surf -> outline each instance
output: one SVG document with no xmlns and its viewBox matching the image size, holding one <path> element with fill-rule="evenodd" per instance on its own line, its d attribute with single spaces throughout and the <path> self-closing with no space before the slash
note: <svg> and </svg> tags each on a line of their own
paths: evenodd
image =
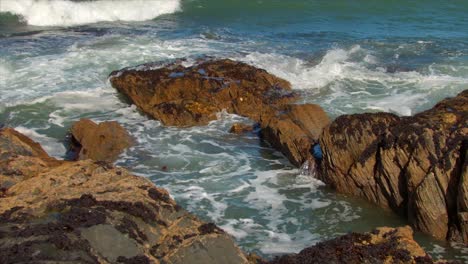
<svg viewBox="0 0 468 264">
<path fill-rule="evenodd" d="M 101 22 L 124 21 L 141 21 L 150 20 L 162 15 L 176 12 L 180 10 L 180 0 L 114 0 L 82 1 L 56 0 L 52 1 L 46 0 L 19 0 L 17 1 L 2 1 L 0 8 L 0 15 L 11 14 L 19 17 L 20 21 L 29 25 L 38 26 L 69 26 L 87 24 Z"/>
</svg>

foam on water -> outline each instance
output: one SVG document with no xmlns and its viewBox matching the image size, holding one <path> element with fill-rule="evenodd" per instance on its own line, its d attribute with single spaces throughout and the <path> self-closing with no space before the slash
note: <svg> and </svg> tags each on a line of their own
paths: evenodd
<svg viewBox="0 0 468 264">
<path fill-rule="evenodd" d="M 21 133 L 40 143 L 46 152 L 51 156 L 58 158 L 63 157 L 65 154 L 66 150 L 63 144 L 63 142 L 60 142 L 54 138 L 48 137 L 42 134 L 37 133 L 35 130 L 31 129 L 21 126 L 17 127 L 15 127 L 16 130 Z"/>
<path fill-rule="evenodd" d="M 65 26 L 94 23 L 105 21 L 141 21 L 153 19 L 163 14 L 174 13 L 180 9 L 180 0 L 113 0 L 83 1 L 79 2 L 66 0 L 2 0 L 0 6 L 0 12 L 9 12 L 21 16 L 27 24 L 39 26 Z"/>
<path fill-rule="evenodd" d="M 432 94 L 436 96 L 443 92 L 447 93 L 449 90 L 460 91 L 468 84 L 468 78 L 464 76 L 451 75 L 435 70 L 430 65 L 427 69 L 428 73 L 423 73 L 416 71 L 389 71 L 372 52 L 363 48 L 358 45 L 354 45 L 348 49 L 341 49 L 335 48 L 327 51 L 318 63 L 309 62 L 302 59 L 279 54 L 254 52 L 242 57 L 236 58 L 264 69 L 291 82 L 293 88 L 301 90 L 305 93 L 305 101 L 310 101 L 318 103 L 325 107 L 333 116 L 346 113 L 370 110 L 391 112 L 401 115 L 411 115 L 425 107 L 433 101 Z"/>
</svg>

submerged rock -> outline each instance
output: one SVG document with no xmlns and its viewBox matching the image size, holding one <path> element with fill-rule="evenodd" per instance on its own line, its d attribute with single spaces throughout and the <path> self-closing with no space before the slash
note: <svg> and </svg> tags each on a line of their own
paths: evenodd
<svg viewBox="0 0 468 264">
<path fill-rule="evenodd" d="M 328 127 L 324 130 L 319 143 L 323 150 L 322 172 L 321 177 L 324 181 L 341 192 L 360 196 L 383 207 L 390 208 L 406 217 L 414 227 L 439 239 L 449 239 L 468 243 L 467 169 L 468 125 L 468 89 L 455 97 L 443 100 L 433 108 L 411 117 L 401 117 L 384 113 L 348 115 L 339 117 Z"/>
<path fill-rule="evenodd" d="M 239 62 L 226 59 L 222 60 L 210 60 L 202 62 L 190 67 L 185 67 L 178 62 L 159 69 L 153 69 L 149 66 L 141 66 L 136 69 L 125 69 L 110 74 L 110 82 L 116 89 L 128 97 L 137 107 L 150 116 L 169 126 L 185 126 L 206 125 L 209 121 L 216 120 L 216 113 L 225 110 L 230 113 L 246 116 L 257 122 L 262 115 L 271 115 L 277 108 L 296 100 L 296 95 L 292 93 L 288 82 L 270 74 L 264 70 Z"/>
<path fill-rule="evenodd" d="M 253 132 L 255 126 L 242 123 L 237 123 L 233 124 L 228 133 L 241 134 L 249 132 Z"/>
<path fill-rule="evenodd" d="M 71 132 L 75 146 L 77 155 L 74 159 L 79 160 L 91 159 L 97 161 L 105 161 L 112 162 L 116 160 L 117 158 L 124 150 L 132 145 L 132 139 L 126 130 L 118 123 L 114 121 L 108 122 L 104 122 L 97 124 L 88 119 L 82 119 L 72 125 Z"/>
<path fill-rule="evenodd" d="M 12 129 L 1 129 L 0 134 L 0 151 L 1 155 L 0 172 L 0 180 L 15 178 L 0 197 L 0 263 L 172 263 L 249 263 L 244 254 L 234 243 L 231 237 L 215 225 L 203 222 L 177 205 L 165 190 L 157 187 L 146 178 L 134 176 L 124 169 L 113 166 L 105 162 L 88 160 L 74 162 L 58 161 L 49 157 L 38 144 Z M 28 172 L 17 170 L 10 164 L 23 163 L 25 159 L 29 162 Z"/>
<path fill-rule="evenodd" d="M 314 246 L 304 249 L 300 253 L 278 257 L 267 263 L 272 264 L 303 264 L 326 263 L 345 263 L 350 264 L 373 263 L 422 263 L 426 264 L 431 263 L 436 263 L 425 252 L 413 239 L 413 232 L 411 228 L 407 227 L 394 228 L 382 227 L 371 232 L 362 234 L 358 233 L 352 233 L 330 240 L 318 243 Z M 445 262 L 436 262 L 439 263 L 447 263 Z"/>
</svg>

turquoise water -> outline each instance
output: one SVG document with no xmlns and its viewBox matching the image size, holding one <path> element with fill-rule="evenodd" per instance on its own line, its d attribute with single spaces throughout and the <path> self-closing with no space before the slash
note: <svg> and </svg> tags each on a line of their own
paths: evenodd
<svg viewBox="0 0 468 264">
<path fill-rule="evenodd" d="M 137 140 L 137 144 L 122 155 L 117 164 L 124 166 L 166 188 L 180 204 L 207 221 L 213 221 L 232 234 L 243 248 L 266 256 L 297 251 L 318 241 L 351 231 L 366 231 L 376 226 L 405 224 L 400 218 L 359 200 L 336 194 L 317 180 L 301 175 L 282 156 L 252 134 L 238 136 L 227 133 L 231 123 L 248 120 L 221 112 L 218 120 L 205 127 L 182 129 L 162 127 L 159 122 L 148 119 L 123 101 L 107 81 L 108 74 L 114 70 L 151 61 L 168 61 L 183 57 L 189 58 L 188 63 L 201 56 L 227 57 L 253 64 L 290 81 L 295 89 L 303 95 L 302 101 L 321 104 L 332 118 L 341 114 L 375 111 L 389 111 L 401 115 L 408 115 L 430 108 L 440 99 L 457 94 L 468 86 L 468 1 L 258 1 L 136 0 L 64 1 L 0 0 L 0 122 L 14 127 L 42 143 L 52 156 L 65 157 L 65 136 L 72 122 L 84 116 L 98 121 L 119 120 Z M 418 239 L 436 256 L 451 256 L 467 260 L 467 252 L 418 235 Z"/>
</svg>

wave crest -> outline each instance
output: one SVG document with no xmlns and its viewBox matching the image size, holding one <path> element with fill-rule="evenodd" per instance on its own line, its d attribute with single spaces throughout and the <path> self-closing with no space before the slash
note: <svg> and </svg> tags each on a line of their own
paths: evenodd
<svg viewBox="0 0 468 264">
<path fill-rule="evenodd" d="M 67 26 L 110 21 L 139 21 L 150 20 L 161 15 L 173 13 L 180 10 L 180 0 L 109 0 L 89 1 L 81 2 L 65 0 L 16 0 L 14 1 L 2 1 L 0 8 L 0 12 L 8 12 L 20 16 L 28 25 L 43 26 Z"/>
</svg>

